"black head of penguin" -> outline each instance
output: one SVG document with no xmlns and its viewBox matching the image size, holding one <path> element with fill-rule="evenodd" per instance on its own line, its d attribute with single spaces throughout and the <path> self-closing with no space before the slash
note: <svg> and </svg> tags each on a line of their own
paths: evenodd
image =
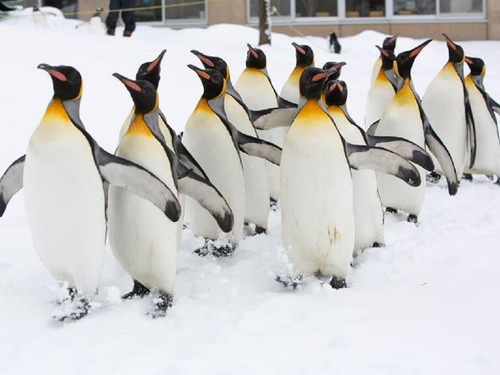
<svg viewBox="0 0 500 375">
<path fill-rule="evenodd" d="M 463 63 L 465 55 L 464 52 L 463 48 L 455 43 L 444 33 L 442 35 L 445 37 L 449 53 L 449 62 L 454 63 L 454 64 Z"/>
<path fill-rule="evenodd" d="M 325 84 L 324 93 L 325 91 L 325 103 L 329 106 L 342 106 L 346 104 L 348 93 L 347 86 L 345 82 L 341 80 L 332 80 L 330 76 Z"/>
<path fill-rule="evenodd" d="M 248 49 L 246 61 L 246 67 L 248 68 L 265 69 L 267 65 L 267 60 L 266 56 L 262 50 L 257 48 L 253 48 L 250 44 L 247 44 Z"/>
<path fill-rule="evenodd" d="M 296 66 L 307 67 L 314 64 L 314 55 L 313 51 L 310 46 L 306 45 L 298 45 L 297 43 L 293 42 L 292 43 L 292 44 L 296 50 Z"/>
<path fill-rule="evenodd" d="M 206 55 L 196 50 L 191 50 L 191 53 L 198 57 L 198 58 L 203 65 L 205 69 L 213 69 L 217 70 L 223 74 L 224 78 L 229 79 L 230 75 L 229 69 L 226 61 L 219 57 Z"/>
<path fill-rule="evenodd" d="M 147 62 L 142 64 L 139 68 L 136 74 L 136 80 L 145 80 L 150 82 L 158 89 L 160 79 L 161 65 L 162 60 L 166 52 L 165 48 L 159 55 L 156 59 L 151 62 Z"/>
<path fill-rule="evenodd" d="M 300 91 L 301 95 L 307 99 L 319 99 L 321 95 L 324 84 L 329 75 L 333 73 L 333 70 L 328 70 L 312 67 L 308 67 L 301 75 L 299 84 L 300 86 Z"/>
<path fill-rule="evenodd" d="M 382 48 L 389 51 L 394 52 L 395 50 L 397 39 L 399 35 L 400 34 L 396 34 L 396 35 L 389 37 L 385 38 L 383 42 Z"/>
<path fill-rule="evenodd" d="M 388 70 L 393 69 L 394 64 L 393 64 L 396 59 L 396 57 L 392 51 L 376 46 L 379 50 L 382 62 L 382 67 L 384 70 Z"/>
<path fill-rule="evenodd" d="M 157 106 L 157 90 L 151 82 L 145 80 L 141 80 L 135 81 L 125 77 L 117 73 L 114 73 L 113 76 L 120 80 L 125 86 L 129 92 L 131 96 L 135 106 L 135 113 L 146 114 L 151 112 L 155 110 Z"/>
<path fill-rule="evenodd" d="M 424 42 L 411 50 L 403 52 L 397 55 L 396 61 L 397 63 L 397 72 L 402 79 L 407 79 L 411 78 L 411 69 L 416 58 L 426 45 L 430 43 L 433 39 L 429 39 Z"/>
<path fill-rule="evenodd" d="M 62 101 L 78 99 L 81 95 L 82 83 L 82 78 L 79 72 L 74 68 L 70 66 L 66 66 L 62 65 L 58 66 L 53 66 L 43 63 L 38 65 L 38 69 L 45 70 L 51 77 L 53 84 L 54 94 L 53 98 L 61 99 Z"/>
<path fill-rule="evenodd" d="M 204 70 L 190 64 L 188 67 L 197 73 L 202 82 L 204 89 L 203 98 L 209 100 L 217 97 L 224 93 L 226 89 L 226 81 L 221 72 L 215 69 L 208 69 Z"/>
<path fill-rule="evenodd" d="M 469 67 L 471 75 L 474 76 L 484 75 L 485 73 L 485 65 L 484 61 L 480 58 L 465 56 L 465 61 Z"/>
<path fill-rule="evenodd" d="M 331 62 L 327 62 L 323 65 L 323 69 L 330 70 L 332 70 L 333 73 L 329 76 L 329 80 L 332 79 L 338 79 L 340 76 L 342 67 L 346 65 L 346 63 L 345 62 L 341 62 L 329 61 Z"/>
</svg>

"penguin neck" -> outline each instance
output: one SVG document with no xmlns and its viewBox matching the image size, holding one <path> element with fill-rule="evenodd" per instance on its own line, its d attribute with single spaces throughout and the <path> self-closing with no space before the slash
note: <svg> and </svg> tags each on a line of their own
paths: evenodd
<svg viewBox="0 0 500 375">
<path fill-rule="evenodd" d="M 126 134 L 129 135 L 140 135 L 149 137 L 153 136 L 152 132 L 145 120 L 144 116 L 143 114 L 139 114 L 135 113 L 133 118 L 128 130 Z"/>
<path fill-rule="evenodd" d="M 43 123 L 51 123 L 53 119 L 57 119 L 61 120 L 65 122 L 71 122 L 71 119 L 64 105 L 62 100 L 57 98 L 53 98 L 50 102 L 47 108 L 43 118 Z"/>
</svg>

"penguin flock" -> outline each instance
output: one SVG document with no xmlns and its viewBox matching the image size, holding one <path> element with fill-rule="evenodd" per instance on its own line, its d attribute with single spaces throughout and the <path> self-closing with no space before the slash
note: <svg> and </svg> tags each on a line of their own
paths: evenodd
<svg viewBox="0 0 500 375">
<path fill-rule="evenodd" d="M 158 92 L 164 49 L 153 61 L 142 64 L 133 79 L 117 73 L 113 74 L 130 94 L 133 105 L 121 128 L 115 153 L 106 152 L 87 131 L 80 117 L 80 102 L 83 94 L 82 77 L 73 66 L 41 64 L 37 67 L 50 75 L 54 93 L 40 122 L 30 138 L 26 154 L 14 161 L 0 179 L 0 217 L 4 213 L 11 198 L 23 188 L 34 247 L 43 265 L 59 281 L 68 286 L 68 297 L 58 303 L 70 305 L 70 310 L 53 318 L 63 321 L 81 319 L 93 310 L 92 300 L 99 286 L 107 240 L 115 258 L 133 280 L 133 288 L 123 299 L 151 297 L 155 305 L 148 314 L 155 318 L 165 316 L 174 300 L 178 248 L 185 225 L 205 241 L 203 246 L 193 251 L 200 256 L 226 257 L 232 254 L 245 234 L 265 234 L 271 209 L 280 210 L 282 242 L 294 270 L 289 274 L 276 276 L 276 281 L 295 289 L 304 276 L 318 277 L 337 289 L 347 286 L 346 278 L 354 256 L 367 248 L 384 246 L 384 213 L 402 211 L 416 224 L 425 198 L 426 183 L 446 177 L 449 195 L 457 194 L 461 175 L 481 174 L 500 177 L 500 144 L 495 113 L 500 114 L 500 105 L 487 94 L 483 81 L 487 69 L 482 59 L 466 56 L 462 48 L 445 35 L 449 58 L 421 99 L 413 85 L 411 71 L 415 59 L 431 40 L 395 55 L 397 35 L 385 39 L 375 63 L 367 99 L 364 128 L 356 123 L 347 110 L 348 87 L 340 78 L 345 63 L 332 61 L 316 68 L 312 47 L 293 43 L 297 63 L 278 94 L 267 71 L 265 52 L 248 44 L 245 69 L 233 85 L 228 64 L 223 58 L 191 50 L 203 66 L 187 65 L 199 78 L 204 91 L 180 134 L 176 133 L 161 110 Z M 463 64 L 469 65 L 470 73 L 465 77 Z"/>
</svg>

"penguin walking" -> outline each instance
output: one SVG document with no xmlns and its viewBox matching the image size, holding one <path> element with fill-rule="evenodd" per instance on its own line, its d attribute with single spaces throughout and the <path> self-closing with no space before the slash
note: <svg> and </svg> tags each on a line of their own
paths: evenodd
<svg viewBox="0 0 500 375">
<path fill-rule="evenodd" d="M 344 141 L 332 120 L 319 103 L 324 83 L 331 71 L 310 67 L 303 72 L 300 81 L 300 91 L 304 99 L 304 103 L 290 128 L 284 144 L 281 161 L 281 211 L 283 244 L 296 271 L 301 274 L 331 277 L 330 285 L 334 288 L 346 287 L 346 278 L 354 250 L 354 230 L 353 189 L 350 169 L 378 168 L 379 170 L 397 175 L 412 185 L 417 185 L 421 183 L 418 172 L 413 165 L 394 153 L 380 148 L 351 144 Z"/>
<path fill-rule="evenodd" d="M 389 52 L 393 54 L 395 54 L 395 50 L 397 41 L 399 34 L 395 34 L 397 35 L 390 36 L 385 38 L 382 45 L 382 49 Z M 371 81 L 372 83 L 377 80 L 380 70 L 383 64 L 383 58 L 381 54 L 376 60 L 373 66 L 372 70 Z"/>
<path fill-rule="evenodd" d="M 244 153 L 240 153 L 244 176 L 245 186 L 245 221 L 246 225 L 255 224 L 254 234 L 266 233 L 268 224 L 268 219 L 270 208 L 270 191 L 268 178 L 266 161 L 259 158 L 253 157 Z M 226 81 L 226 92 L 224 98 L 224 107 L 229 122 L 237 128 L 240 132 L 253 137 L 259 138 L 251 120 L 249 110 L 241 97 L 231 82 L 230 72 L 228 64 L 220 57 L 206 55 L 193 49 L 191 52 L 198 57 L 206 69 L 215 69 L 220 71 L 223 75 Z"/>
<path fill-rule="evenodd" d="M 365 113 L 365 129 L 369 129 L 371 125 L 376 126 L 376 122 L 380 120 L 387 106 L 396 93 L 398 87 L 394 70 L 394 65 L 396 58 L 393 52 L 376 46 L 379 50 L 380 54 L 381 66 L 377 73 L 376 79 L 372 81 L 368 92 Z"/>
<path fill-rule="evenodd" d="M 481 58 L 465 56 L 465 61 L 470 68 L 470 72 L 465 79 L 465 84 L 468 94 L 471 109 L 475 124 L 477 148 L 476 149 L 476 155 L 474 163 L 470 166 L 470 159 L 466 166 L 466 172 L 469 173 L 491 175 L 497 176 L 497 184 L 500 180 L 500 141 L 498 131 L 498 124 L 494 110 L 496 103 L 489 95 L 485 89 L 483 81 L 486 73 L 486 67 L 484 62 Z"/>
<path fill-rule="evenodd" d="M 218 70 L 212 69 L 203 70 L 192 65 L 187 66 L 197 73 L 202 82 L 204 89 L 202 96 L 186 124 L 182 140 L 185 146 L 200 163 L 210 180 L 226 199 L 234 215 L 234 225 L 231 231 L 223 238 L 220 230 L 213 219 L 192 199 L 186 198 L 186 219 L 195 233 L 206 238 L 207 242 L 204 247 L 195 251 L 201 255 L 205 255 L 210 252 L 216 256 L 226 256 L 231 254 L 241 239 L 245 213 L 245 185 L 240 155 L 240 151 L 254 156 L 260 157 L 279 165 L 281 156 L 281 148 L 272 144 L 240 132 L 229 122 L 224 107 L 226 84 L 224 77 Z"/>
<path fill-rule="evenodd" d="M 381 147 L 389 150 L 421 166 L 427 170 L 433 170 L 434 166 L 431 157 L 424 149 L 409 141 L 398 137 L 380 137 L 366 134 L 364 130 L 356 124 L 347 111 L 346 103 L 348 94 L 346 82 L 333 79 L 331 75 L 325 84 L 324 93 L 324 98 L 328 114 L 330 115 L 342 137 L 351 144 Z M 354 248 L 355 252 L 370 247 L 378 247 L 384 245 L 384 214 L 377 187 L 376 173 L 372 170 L 352 170 L 353 197 L 355 225 L 355 241 Z"/>
<path fill-rule="evenodd" d="M 448 181 L 448 190 L 450 195 L 456 194 L 458 183 L 456 171 L 449 152 L 441 140 L 434 131 L 422 108 L 419 97 L 414 90 L 411 77 L 411 69 L 416 58 L 422 50 L 432 40 L 428 40 L 411 50 L 400 53 L 396 60 L 396 73 L 403 83 L 388 105 L 375 130 L 376 136 L 396 136 L 404 138 L 422 147 L 427 146 L 438 159 L 446 174 Z M 425 183 L 416 188 L 410 188 L 390 176 L 377 173 L 377 183 L 382 202 L 388 211 L 394 212 L 400 209 L 408 213 L 408 221 L 416 223 L 425 198 Z M 424 168 L 418 167 L 421 178 L 425 176 Z"/>
<path fill-rule="evenodd" d="M 430 83 L 422 99 L 422 106 L 435 131 L 442 140 L 451 154 L 457 175 L 461 177 L 466 166 L 467 156 L 470 152 L 470 162 L 474 163 L 476 148 L 474 122 L 471 113 L 467 91 L 464 84 L 463 66 L 465 55 L 462 47 L 453 42 L 447 35 L 443 34 L 445 38 L 449 54 L 448 61 Z M 433 173 L 443 174 L 442 166 Z M 436 167 L 440 166 L 436 162 Z"/>
<path fill-rule="evenodd" d="M 176 271 L 176 258 L 178 247 L 178 223 L 169 219 L 163 215 L 148 201 L 120 188 L 111 186 L 109 190 L 108 215 L 109 240 L 114 256 L 128 273 L 138 282 L 149 290 L 154 289 L 159 293 L 152 316 L 157 317 L 165 315 L 168 308 L 172 306 Z M 134 102 L 134 117 L 115 152 L 117 156 L 130 160 L 154 173 L 172 192 L 178 199 L 178 192 L 174 177 L 175 171 L 162 143 L 155 138 L 154 131 L 159 131 L 158 118 L 158 100 L 156 90 L 152 84 L 146 81 L 133 81 L 116 73 L 113 75 L 122 82 L 130 93 Z"/>
<path fill-rule="evenodd" d="M 219 191 L 213 186 L 200 165 L 183 145 L 180 138 L 168 123 L 164 114 L 159 107 L 150 114 L 141 116 L 149 121 L 148 126 L 153 129 L 149 135 L 149 141 L 158 148 L 159 142 L 165 158 L 168 158 L 168 165 L 162 169 L 163 173 L 172 173 L 175 180 L 175 184 L 178 189 L 178 198 L 183 209 L 185 205 L 185 195 L 189 196 L 197 201 L 215 220 L 223 232 L 227 232 L 231 230 L 233 223 L 233 218 L 231 210 Z M 136 74 L 136 81 L 148 81 L 153 85 L 154 91 L 150 88 L 140 91 L 130 91 L 138 102 L 131 110 L 120 131 L 120 146 L 125 134 L 130 132 L 130 128 L 138 121 L 138 105 L 144 104 L 140 101 L 154 101 L 153 93 L 157 90 L 160 80 L 161 62 L 167 50 L 163 50 L 153 61 L 141 64 Z M 151 289 L 134 278 L 133 290 L 121 298 L 127 299 L 148 295 Z M 181 239 L 184 219 L 184 208 L 176 225 L 177 229 L 177 244 Z M 143 163 L 150 163 L 149 152 L 131 157 L 145 160 Z M 133 137 L 123 146 L 126 150 L 130 148 L 130 144 L 135 145 L 137 137 Z M 157 112 L 157 120 L 150 119 Z M 132 197 L 133 200 L 140 201 L 140 198 Z M 159 128 L 158 134 L 153 130 Z M 124 79 L 124 83 L 132 81 Z M 131 85 L 130 89 L 137 86 Z M 144 233 L 150 233 L 150 229 Z M 133 152 L 137 151 L 132 147 Z"/>
<path fill-rule="evenodd" d="M 110 154 L 101 148 L 85 129 L 80 119 L 79 110 L 82 91 L 82 81 L 80 73 L 74 67 L 40 64 L 38 68 L 46 71 L 53 81 L 54 94 L 40 123 L 31 136 L 26 155 L 18 159 L 9 167 L 0 180 L 0 216 L 2 215 L 11 197 L 23 187 L 27 214 L 32 234 L 35 249 L 44 265 L 57 280 L 68 283 L 73 310 L 69 313 L 54 317 L 60 320 L 79 319 L 85 316 L 91 308 L 89 301 L 96 291 L 99 282 L 103 264 L 106 231 L 104 182 L 133 192 L 149 200 L 173 221 L 179 220 L 180 206 L 174 193 L 154 175 L 142 167 L 126 160 Z"/>
</svg>

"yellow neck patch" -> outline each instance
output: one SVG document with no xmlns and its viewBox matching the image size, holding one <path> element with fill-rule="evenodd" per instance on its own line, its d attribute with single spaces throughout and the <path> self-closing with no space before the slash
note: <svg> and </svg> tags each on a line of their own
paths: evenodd
<svg viewBox="0 0 500 375">
<path fill-rule="evenodd" d="M 133 122 L 130 126 L 127 132 L 127 135 L 141 135 L 150 137 L 154 136 L 146 123 L 142 114 L 136 116 L 135 120 Z"/>
<path fill-rule="evenodd" d="M 71 122 L 71 121 L 65 109 L 61 100 L 59 99 L 53 99 L 48 106 L 44 116 L 44 122 L 51 122 L 57 120 L 64 122 Z"/>
</svg>

